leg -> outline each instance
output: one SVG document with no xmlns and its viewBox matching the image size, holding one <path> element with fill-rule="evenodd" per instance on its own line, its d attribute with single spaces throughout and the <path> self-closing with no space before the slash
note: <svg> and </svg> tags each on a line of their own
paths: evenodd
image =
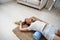
<svg viewBox="0 0 60 40">
<path fill-rule="evenodd" d="M 58 29 L 57 35 L 60 36 L 60 29 Z"/>
<path fill-rule="evenodd" d="M 53 40 L 60 40 L 60 37 L 56 35 L 57 36 L 54 36 Z"/>
</svg>

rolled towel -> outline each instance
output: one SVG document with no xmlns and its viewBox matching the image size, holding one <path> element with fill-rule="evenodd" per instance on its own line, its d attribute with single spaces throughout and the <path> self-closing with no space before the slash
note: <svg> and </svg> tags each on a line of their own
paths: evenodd
<svg viewBox="0 0 60 40">
<path fill-rule="evenodd" d="M 33 35 L 33 39 L 36 40 L 40 40 L 40 39 L 42 35 L 42 33 L 37 31 L 37 33 L 36 31 Z"/>
</svg>

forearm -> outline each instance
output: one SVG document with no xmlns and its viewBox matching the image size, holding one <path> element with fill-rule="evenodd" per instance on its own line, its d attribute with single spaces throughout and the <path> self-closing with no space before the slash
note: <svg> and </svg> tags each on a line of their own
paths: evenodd
<svg viewBox="0 0 60 40">
<path fill-rule="evenodd" d="M 19 27 L 19 30 L 22 31 L 31 31 L 27 28 L 23 28 L 22 26 L 22 22 Z"/>
<path fill-rule="evenodd" d="M 22 28 L 22 25 L 19 26 L 20 28 L 19 27 L 20 31 L 30 31 L 26 28 Z"/>
<path fill-rule="evenodd" d="M 19 28 L 22 29 L 22 24 L 21 22 Z"/>
<path fill-rule="evenodd" d="M 21 31 L 29 31 L 29 29 L 27 28 L 23 28 L 22 22 L 20 22 L 19 29 Z"/>
</svg>

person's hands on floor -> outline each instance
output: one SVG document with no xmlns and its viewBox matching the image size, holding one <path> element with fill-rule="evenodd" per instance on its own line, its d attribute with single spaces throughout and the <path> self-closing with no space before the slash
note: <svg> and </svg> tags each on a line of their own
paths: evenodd
<svg viewBox="0 0 60 40">
<path fill-rule="evenodd" d="M 21 19 L 20 21 L 16 21 L 15 24 L 20 25 L 20 23 L 22 23 Z"/>
</svg>

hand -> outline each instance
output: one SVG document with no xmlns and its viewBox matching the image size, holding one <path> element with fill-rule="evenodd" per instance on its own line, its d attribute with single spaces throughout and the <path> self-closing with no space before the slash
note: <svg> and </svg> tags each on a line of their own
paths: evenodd
<svg viewBox="0 0 60 40">
<path fill-rule="evenodd" d="M 30 18 L 34 21 L 37 19 L 34 18 Z"/>
<path fill-rule="evenodd" d="M 23 22 L 20 20 L 19 23 L 20 24 Z"/>
</svg>

